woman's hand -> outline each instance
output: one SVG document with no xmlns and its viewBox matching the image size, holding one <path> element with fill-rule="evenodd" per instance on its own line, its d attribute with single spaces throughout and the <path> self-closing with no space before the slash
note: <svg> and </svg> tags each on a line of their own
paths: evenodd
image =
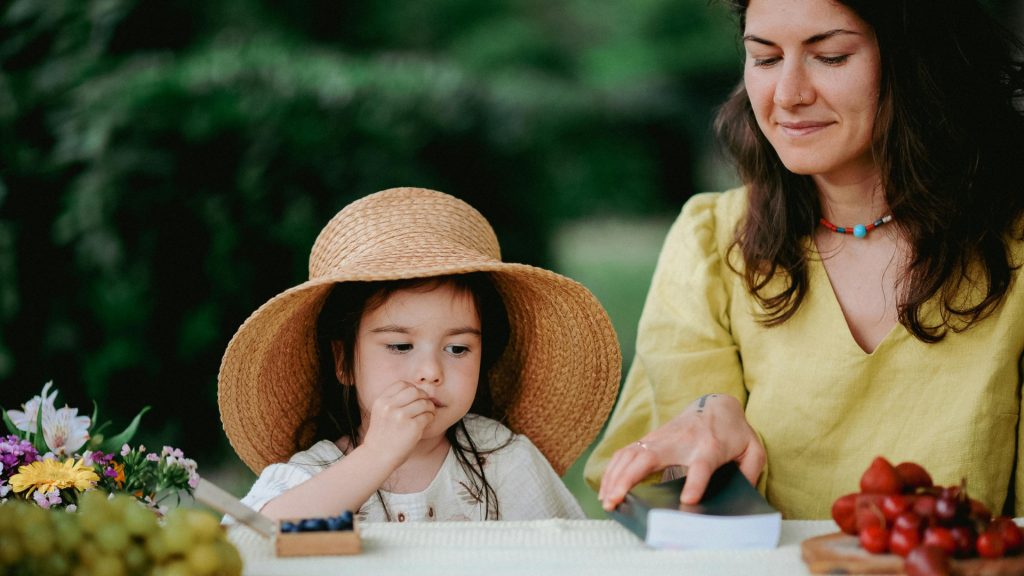
<svg viewBox="0 0 1024 576">
<path fill-rule="evenodd" d="M 603 476 L 599 496 L 605 510 L 611 511 L 621 502 L 628 491 L 650 474 L 674 465 L 682 465 L 688 467 L 687 478 L 679 501 L 685 504 L 695 504 L 700 500 L 714 471 L 728 461 L 736 461 L 742 473 L 752 484 L 756 483 L 766 461 L 766 453 L 757 436 L 746 420 L 743 408 L 737 398 L 724 394 L 709 394 L 698 399 L 672 420 L 637 441 L 615 452 Z"/>
<path fill-rule="evenodd" d="M 436 408 L 426 392 L 405 381 L 397 381 L 384 390 L 374 401 L 369 412 L 369 422 L 362 446 L 371 447 L 373 453 L 385 456 L 396 468 L 404 462 L 420 440 L 425 429 L 434 420 Z"/>
</svg>

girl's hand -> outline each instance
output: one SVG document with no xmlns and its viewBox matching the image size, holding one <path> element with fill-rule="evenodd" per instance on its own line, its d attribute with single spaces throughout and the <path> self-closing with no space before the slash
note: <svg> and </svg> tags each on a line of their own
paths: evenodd
<svg viewBox="0 0 1024 576">
<path fill-rule="evenodd" d="M 374 453 L 382 455 L 392 461 L 396 468 L 406 460 L 422 437 L 424 430 L 434 420 L 436 408 L 426 392 L 405 381 L 397 381 L 383 391 L 374 401 L 369 414 L 369 422 L 363 445 L 373 448 Z"/>
<path fill-rule="evenodd" d="M 756 483 L 766 461 L 766 453 L 757 436 L 746 420 L 743 408 L 737 398 L 724 394 L 710 394 L 702 397 L 666 424 L 646 435 L 641 440 L 616 451 L 603 475 L 599 496 L 605 510 L 610 511 L 618 505 L 630 489 L 650 474 L 674 465 L 681 465 L 689 468 L 680 501 L 685 504 L 696 504 L 702 496 L 713 472 L 728 461 L 736 461 L 742 473 L 752 484 Z"/>
</svg>

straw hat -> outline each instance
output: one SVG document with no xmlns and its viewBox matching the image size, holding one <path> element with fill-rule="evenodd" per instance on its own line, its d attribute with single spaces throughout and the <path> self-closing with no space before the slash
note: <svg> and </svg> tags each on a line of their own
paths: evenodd
<svg viewBox="0 0 1024 576">
<path fill-rule="evenodd" d="M 504 301 L 510 325 L 509 344 L 490 374 L 492 396 L 497 413 L 484 415 L 504 420 L 513 431 L 524 434 L 537 446 L 561 476 L 598 434 L 615 402 L 620 376 L 621 358 L 616 337 L 604 308 L 584 286 L 551 271 L 527 265 L 502 262 L 496 236 L 486 219 L 468 204 L 447 194 L 418 188 L 396 188 L 369 195 L 346 206 L 322 230 L 311 250 L 309 280 L 282 292 L 265 303 L 244 322 L 227 346 L 219 373 L 218 399 L 224 431 L 241 459 L 257 474 L 269 463 L 281 462 L 316 442 L 313 429 L 303 431 L 300 444 L 294 440 L 300 426 L 319 410 L 319 366 L 316 339 L 316 318 L 334 283 L 404 279 L 483 271 L 489 273 Z"/>
</svg>

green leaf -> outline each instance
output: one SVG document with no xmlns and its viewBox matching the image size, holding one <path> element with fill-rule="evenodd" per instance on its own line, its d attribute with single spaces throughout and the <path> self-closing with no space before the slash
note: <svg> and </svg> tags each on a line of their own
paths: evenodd
<svg viewBox="0 0 1024 576">
<path fill-rule="evenodd" d="M 98 450 L 103 443 L 103 430 L 110 425 L 109 421 L 99 424 L 97 423 L 98 415 L 98 403 L 93 399 L 94 410 L 90 421 L 89 440 L 87 446 L 89 450 Z"/>
<path fill-rule="evenodd" d="M 45 398 L 40 403 L 37 413 L 37 422 L 36 431 L 32 439 L 33 445 L 40 455 L 44 454 L 50 451 L 46 443 L 42 428 L 42 424 L 43 408 L 45 404 Z"/>
<path fill-rule="evenodd" d="M 122 445 L 129 442 L 136 432 L 141 418 L 146 412 L 150 410 L 151 406 L 146 406 L 140 411 L 129 425 L 119 434 L 106 439 L 101 447 L 101 451 L 106 452 L 112 452 L 119 449 Z"/>
<path fill-rule="evenodd" d="M 91 436 L 102 436 L 104 431 L 111 425 L 110 421 L 107 421 L 94 428 L 90 433 Z"/>
<path fill-rule="evenodd" d="M 20 438 L 22 435 L 22 431 L 15 426 L 8 416 L 7 411 L 0 405 L 0 413 L 2 413 L 3 420 L 10 434 L 16 435 Z"/>
</svg>

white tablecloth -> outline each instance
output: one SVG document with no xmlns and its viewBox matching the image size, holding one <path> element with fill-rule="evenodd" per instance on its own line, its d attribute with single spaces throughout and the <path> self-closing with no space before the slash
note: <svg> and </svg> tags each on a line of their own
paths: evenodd
<svg viewBox="0 0 1024 576">
<path fill-rule="evenodd" d="M 800 543 L 804 538 L 837 531 L 832 521 L 783 521 L 779 548 L 774 549 L 673 551 L 648 549 L 631 533 L 611 520 L 544 520 L 527 522 L 462 522 L 405 524 L 375 523 L 361 525 L 363 551 L 359 555 L 324 557 L 276 558 L 270 541 L 244 527 L 233 527 L 229 534 L 242 553 L 246 576 L 385 575 L 451 575 L 496 576 L 505 574 L 638 576 L 646 574 L 685 575 L 799 575 L 808 573 L 800 557 Z"/>
</svg>

